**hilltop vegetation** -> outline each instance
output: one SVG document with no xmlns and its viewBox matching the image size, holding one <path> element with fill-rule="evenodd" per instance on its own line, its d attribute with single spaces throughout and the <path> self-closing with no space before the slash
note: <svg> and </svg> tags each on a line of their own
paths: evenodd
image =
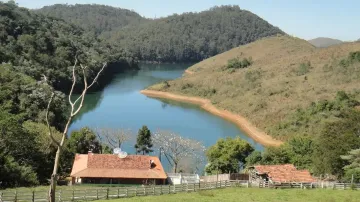
<svg viewBox="0 0 360 202">
<path fill-rule="evenodd" d="M 360 141 L 358 137 L 360 112 L 354 109 L 359 106 L 360 94 L 360 68 L 360 43 L 350 43 L 324 49 L 318 49 L 303 40 L 287 36 L 278 36 L 261 39 L 255 42 L 239 47 L 196 64 L 187 70 L 194 72 L 176 80 L 154 85 L 149 89 L 171 92 L 178 94 L 207 98 L 216 106 L 239 114 L 249 119 L 253 124 L 277 139 L 287 142 L 279 148 L 267 148 L 264 153 L 253 154 L 249 160 L 254 164 L 259 163 L 271 164 L 292 163 L 301 168 L 307 168 L 317 175 L 323 174 L 334 175 L 339 179 L 345 174 L 343 168 L 348 163 L 341 159 L 339 155 L 345 155 L 352 149 L 359 149 Z M 235 58 L 239 61 L 251 58 L 252 64 L 244 68 L 228 68 L 229 62 Z"/>
<path fill-rule="evenodd" d="M 179 15 L 178 14 L 158 19 L 151 20 L 142 19 L 134 13 L 129 14 L 130 11 L 124 10 L 98 5 L 77 5 L 73 6 L 59 5 L 46 7 L 38 11 L 76 24 L 96 33 L 101 33 L 100 37 L 105 39 L 113 44 L 117 44 L 140 60 L 162 62 L 185 62 L 199 61 L 243 44 L 249 43 L 263 37 L 270 36 L 283 33 L 280 29 L 273 26 L 256 15 L 246 10 L 242 10 L 237 6 L 228 6 L 214 7 L 206 11 L 198 13 L 186 13 Z M 120 22 L 119 24 L 114 23 L 115 19 Z M 122 23 L 124 21 L 124 16 L 129 20 Z M 115 10 L 117 15 L 111 15 Z M 94 22 L 89 21 L 96 18 Z"/>
<path fill-rule="evenodd" d="M 142 17 L 137 13 L 126 9 L 116 8 L 110 6 L 90 4 L 77 4 L 73 5 L 61 4 L 56 4 L 51 6 L 46 6 L 41 9 L 35 11 L 42 14 L 46 16 L 51 16 L 59 18 L 71 23 L 77 25 L 87 31 L 92 32 L 97 35 L 105 34 L 112 31 L 117 30 L 129 25 L 136 25 L 148 21 L 147 19 Z"/>
<path fill-rule="evenodd" d="M 103 62 L 107 61 L 109 65 L 119 63 L 126 67 L 131 65 L 133 60 L 131 55 L 127 55 L 121 51 L 121 49 L 110 46 L 89 33 L 84 32 L 81 28 L 63 21 L 37 14 L 26 9 L 18 7 L 14 4 L 10 3 L 0 3 L 0 45 L 0 63 L 8 63 L 12 64 L 15 70 L 23 73 L 39 81 L 44 74 L 48 79 L 50 83 L 55 89 L 63 91 L 69 89 L 71 82 L 71 72 L 68 68 L 74 64 L 76 56 L 83 65 L 89 66 L 89 69 L 96 70 L 100 68 Z M 88 76 L 92 79 L 94 71 L 88 71 Z"/>
<path fill-rule="evenodd" d="M 320 37 L 307 41 L 316 47 L 321 48 L 330 47 L 328 46 L 337 45 L 344 43 L 343 41 L 336 39 L 329 38 L 323 37 Z"/>
</svg>

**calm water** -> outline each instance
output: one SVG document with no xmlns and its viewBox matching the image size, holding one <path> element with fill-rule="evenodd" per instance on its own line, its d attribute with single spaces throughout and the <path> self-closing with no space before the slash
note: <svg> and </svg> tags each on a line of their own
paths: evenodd
<svg viewBox="0 0 360 202">
<path fill-rule="evenodd" d="M 99 127 L 131 129 L 135 140 L 138 129 L 143 125 L 147 125 L 151 131 L 164 130 L 169 130 L 186 137 L 202 141 L 206 147 L 213 145 L 219 138 L 239 136 L 252 144 L 258 150 L 263 150 L 263 146 L 255 142 L 247 136 L 232 123 L 211 114 L 194 105 L 158 99 L 149 98 L 139 93 L 139 91 L 151 85 L 161 81 L 175 79 L 181 77 L 185 69 L 190 65 L 170 64 L 154 65 L 146 64 L 142 64 L 140 71 L 124 73 L 118 74 L 111 84 L 106 87 L 103 91 L 87 95 L 82 112 L 75 120 L 71 126 L 70 131 L 78 129 L 82 127 L 88 126 L 92 128 Z M 130 141 L 123 144 L 122 149 L 130 153 L 134 153 L 134 141 Z"/>
</svg>

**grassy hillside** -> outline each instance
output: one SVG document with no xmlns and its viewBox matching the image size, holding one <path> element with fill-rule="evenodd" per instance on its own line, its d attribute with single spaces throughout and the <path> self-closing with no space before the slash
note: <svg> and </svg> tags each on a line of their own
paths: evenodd
<svg viewBox="0 0 360 202">
<path fill-rule="evenodd" d="M 336 39 L 329 38 L 323 37 L 320 37 L 307 41 L 316 47 L 322 48 L 325 47 L 330 47 L 328 46 L 336 45 L 344 43 L 343 41 Z"/>
<path fill-rule="evenodd" d="M 360 43 L 350 43 L 319 50 L 304 40 L 287 36 L 277 36 L 262 39 L 250 44 L 244 45 L 198 63 L 188 69 L 194 74 L 189 74 L 182 78 L 153 86 L 149 89 L 176 93 L 191 96 L 203 97 L 211 100 L 215 106 L 237 113 L 247 118 L 255 125 L 261 129 L 278 138 L 284 140 L 296 133 L 311 133 L 321 129 L 318 127 L 319 121 L 327 121 L 333 118 L 332 113 L 327 117 L 312 120 L 304 126 L 298 126 L 297 121 L 291 125 L 295 125 L 297 131 L 290 130 L 291 126 L 283 131 L 281 125 L 286 121 L 291 120 L 297 110 L 306 109 L 314 102 L 334 99 L 338 91 L 352 93 L 359 98 L 360 74 L 360 62 L 349 62 L 349 53 L 360 50 Z M 246 68 L 228 68 L 229 60 L 239 57 L 240 61 L 246 59 L 253 62 Z"/>
<path fill-rule="evenodd" d="M 189 201 L 204 202 L 212 202 L 225 201 L 230 202 L 245 201 L 268 202 L 281 202 L 285 201 L 292 202 L 301 202 L 305 201 L 312 202 L 353 202 L 357 201 L 359 195 L 358 191 L 353 191 L 315 190 L 303 190 L 289 189 L 285 190 L 263 189 L 251 188 L 247 189 L 241 188 L 228 188 L 230 189 L 215 190 L 198 192 L 194 193 L 185 193 L 169 195 L 130 198 L 114 200 L 110 200 L 115 202 L 119 201 L 130 202 L 156 202 L 160 201 L 175 202 Z"/>
<path fill-rule="evenodd" d="M 275 35 L 279 33 L 284 33 L 278 28 L 273 26 L 263 19 L 249 11 L 243 10 L 236 6 L 226 6 L 214 7 L 202 12 L 196 13 L 191 13 L 175 14 L 167 17 L 156 19 L 144 19 L 138 14 L 128 10 L 99 5 L 83 5 L 77 4 L 73 6 L 65 5 L 57 5 L 41 8 L 38 12 L 51 16 L 63 19 L 84 28 L 87 31 L 96 33 L 113 44 L 119 44 L 120 47 L 141 60 L 161 62 L 197 62 L 243 44 L 255 41 L 260 38 Z"/>
</svg>

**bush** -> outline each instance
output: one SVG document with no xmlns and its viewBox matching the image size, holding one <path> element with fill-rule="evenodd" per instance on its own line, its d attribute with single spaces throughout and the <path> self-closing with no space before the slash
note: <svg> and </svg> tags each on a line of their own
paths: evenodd
<svg viewBox="0 0 360 202">
<path fill-rule="evenodd" d="M 246 68 L 250 66 L 253 62 L 251 57 L 249 58 L 245 58 L 241 61 L 238 57 L 236 58 L 235 58 L 228 60 L 227 68 L 229 69 L 233 69 Z"/>
<path fill-rule="evenodd" d="M 297 76 L 301 76 L 306 74 L 309 73 L 312 68 L 311 65 L 312 64 L 308 61 L 307 63 L 301 63 L 294 71 Z"/>
<path fill-rule="evenodd" d="M 247 71 L 245 74 L 245 78 L 247 81 L 254 82 L 261 78 L 261 72 L 257 70 L 253 70 L 255 71 Z"/>
</svg>

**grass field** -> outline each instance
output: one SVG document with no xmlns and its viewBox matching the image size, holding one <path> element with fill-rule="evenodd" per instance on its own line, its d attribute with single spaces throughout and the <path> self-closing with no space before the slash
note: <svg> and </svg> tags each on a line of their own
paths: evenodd
<svg viewBox="0 0 360 202">
<path fill-rule="evenodd" d="M 342 190 L 302 190 L 294 189 L 278 190 L 272 189 L 244 188 L 230 188 L 228 189 L 214 190 L 191 193 L 186 193 L 167 195 L 158 196 L 136 197 L 124 199 L 112 200 L 104 200 L 99 202 L 117 202 L 115 201 L 124 202 L 158 202 L 162 201 L 171 202 L 184 202 L 188 201 L 199 202 L 213 202 L 231 201 L 262 202 L 332 202 L 360 202 L 360 191 Z"/>
</svg>

